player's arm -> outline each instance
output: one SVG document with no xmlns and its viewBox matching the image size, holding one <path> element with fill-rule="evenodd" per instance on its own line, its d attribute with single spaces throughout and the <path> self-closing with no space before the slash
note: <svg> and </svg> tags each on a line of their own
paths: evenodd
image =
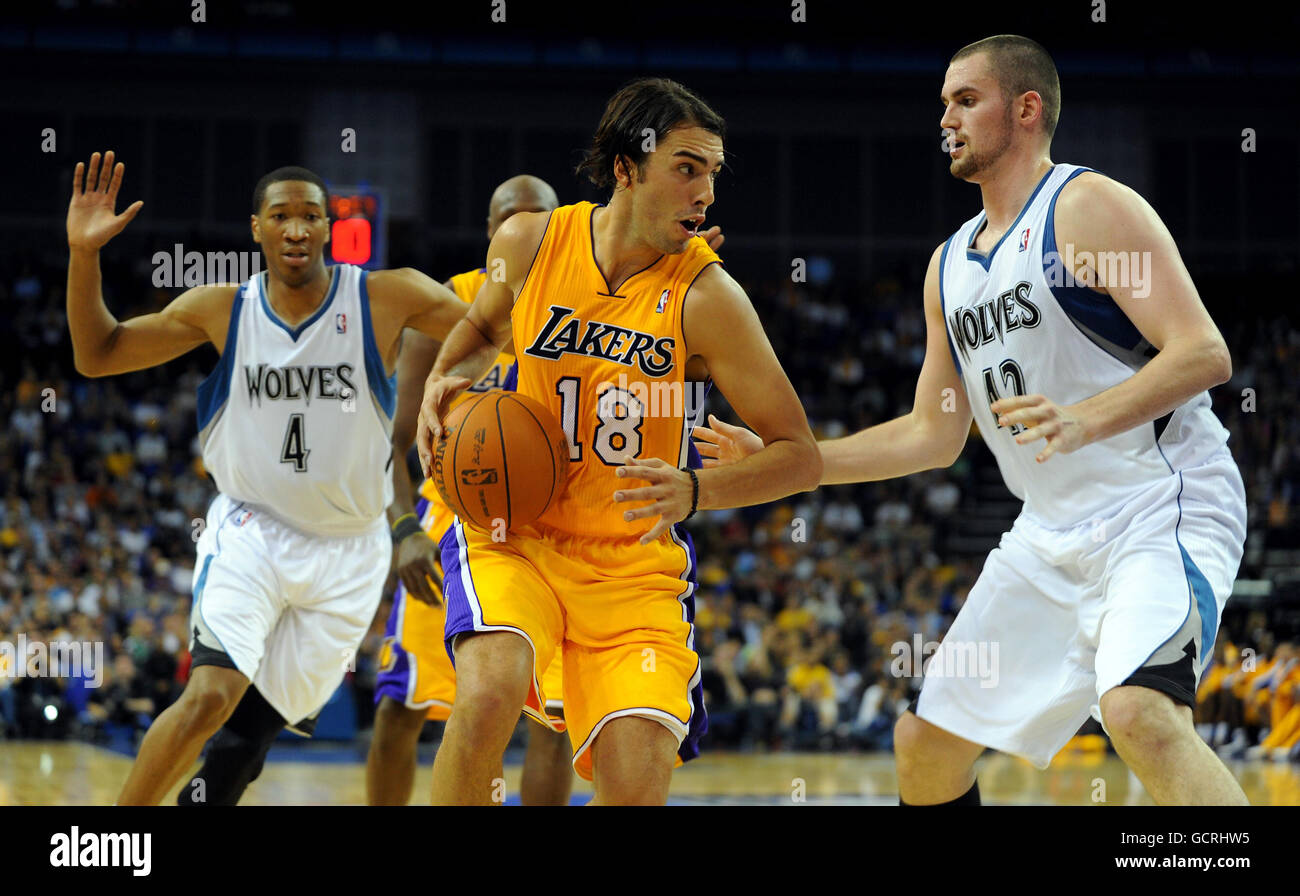
<svg viewBox="0 0 1300 896">
<path fill-rule="evenodd" d="M 435 342 L 442 342 L 465 313 L 466 305 L 445 285 L 412 268 L 402 268 L 372 272 L 366 280 L 371 299 L 376 339 L 386 364 L 391 368 L 395 361 L 404 328 L 416 330 Z"/>
<path fill-rule="evenodd" d="M 1043 396 L 1015 396 L 993 404 L 1001 425 L 1020 423 L 1029 427 L 1015 439 L 1022 445 L 1046 438 L 1048 442 L 1036 458 L 1041 463 L 1058 450 L 1065 453 L 1129 430 L 1168 414 L 1197 394 L 1229 380 L 1232 372 L 1231 357 L 1221 334 L 1204 307 L 1171 235 L 1151 206 L 1134 191 L 1096 173 L 1081 174 L 1060 191 L 1054 218 L 1059 247 L 1072 247 L 1075 259 L 1085 252 L 1099 259 L 1103 253 L 1124 253 L 1130 260 L 1124 282 L 1105 282 L 1109 265 L 1075 272 L 1075 277 L 1101 286 L 1158 353 L 1129 379 L 1071 406 L 1058 406 Z"/>
<path fill-rule="evenodd" d="M 699 471 L 697 508 L 704 510 L 760 504 L 815 488 L 821 477 L 822 462 L 800 401 L 774 353 L 755 310 L 740 286 L 718 265 L 712 265 L 697 278 L 687 294 L 683 311 L 684 355 L 702 357 L 715 384 L 763 442 L 763 448 L 735 464 Z M 689 475 L 656 458 L 631 459 L 616 472 L 620 477 L 650 481 L 650 486 L 616 491 L 615 502 L 653 502 L 624 512 L 627 520 L 659 516 L 657 523 L 640 539 L 647 544 L 690 513 L 694 487 Z"/>
<path fill-rule="evenodd" d="M 84 376 L 99 377 L 152 367 L 170 360 L 209 341 L 209 316 L 214 309 L 213 292 L 222 292 L 222 287 L 201 287 L 185 292 L 160 312 L 143 315 L 121 323 L 109 310 L 103 300 L 98 251 L 126 227 L 143 205 L 139 200 L 119 215 L 114 210 L 125 167 L 120 162 L 114 167 L 114 154 L 110 150 L 104 158 L 101 171 L 99 152 L 92 155 L 88 166 L 78 162 L 74 174 L 73 190 L 67 217 L 69 256 L 66 307 L 76 370 Z"/>
<path fill-rule="evenodd" d="M 443 437 L 441 424 L 448 402 L 466 388 L 481 379 L 512 338 L 511 313 L 517 292 L 521 288 L 542 240 L 549 214 L 521 212 L 510 217 L 497 230 L 488 248 L 487 271 L 504 271 L 505 277 L 489 276 L 477 294 L 472 305 L 446 338 L 425 384 L 417 428 L 416 444 L 424 474 L 429 475 L 435 441 Z"/>
<path fill-rule="evenodd" d="M 429 603 L 437 603 L 437 596 L 426 577 L 437 583 L 438 546 L 419 525 L 414 506 L 414 489 L 407 462 L 407 453 L 414 440 L 424 380 L 437 355 L 439 344 L 418 331 L 406 331 L 401 341 L 397 365 L 397 408 L 393 423 L 391 471 L 394 498 L 386 513 L 395 537 L 403 535 L 396 545 L 393 560 L 393 571 L 413 597 Z"/>
<path fill-rule="evenodd" d="M 969 433 L 972 414 L 961 378 L 952 359 L 941 308 L 939 286 L 942 245 L 933 254 L 926 274 L 923 292 L 928 342 L 910 413 L 843 438 L 818 442 L 823 462 L 821 485 L 883 480 L 952 464 L 962 451 Z M 697 427 L 698 447 L 708 466 L 732 463 L 757 449 L 759 442 L 748 430 L 726 424 L 710 416 L 711 428 Z"/>
</svg>

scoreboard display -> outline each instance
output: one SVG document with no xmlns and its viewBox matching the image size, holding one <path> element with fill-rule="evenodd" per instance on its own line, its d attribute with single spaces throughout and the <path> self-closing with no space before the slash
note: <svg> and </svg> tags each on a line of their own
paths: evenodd
<svg viewBox="0 0 1300 896">
<path fill-rule="evenodd" d="M 330 239 L 328 250 L 332 262 L 353 264 L 369 270 L 384 268 L 386 261 L 386 205 L 382 190 L 371 187 L 336 186 L 331 188 L 329 197 Z"/>
</svg>

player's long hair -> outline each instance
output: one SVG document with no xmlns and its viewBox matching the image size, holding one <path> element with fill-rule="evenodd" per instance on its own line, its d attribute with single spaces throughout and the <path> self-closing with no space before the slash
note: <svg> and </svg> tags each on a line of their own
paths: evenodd
<svg viewBox="0 0 1300 896">
<path fill-rule="evenodd" d="M 652 134 L 656 142 L 663 140 L 670 130 L 680 127 L 700 127 L 725 140 L 725 121 L 701 97 L 677 82 L 664 78 L 642 78 L 625 85 L 609 100 L 590 144 L 575 172 L 580 175 L 585 174 L 598 188 L 612 190 L 617 183 L 614 172 L 616 160 L 622 157 L 641 172 L 639 179 L 644 180 L 643 163 L 647 155 L 647 137 Z"/>
</svg>

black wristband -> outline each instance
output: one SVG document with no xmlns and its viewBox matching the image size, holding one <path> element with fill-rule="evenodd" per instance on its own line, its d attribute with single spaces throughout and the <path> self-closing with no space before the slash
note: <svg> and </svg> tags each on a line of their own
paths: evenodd
<svg viewBox="0 0 1300 896">
<path fill-rule="evenodd" d="M 418 521 L 413 513 L 408 513 L 399 518 L 392 526 L 391 530 L 393 543 L 397 544 L 404 540 L 405 538 L 423 530 Z"/>
<path fill-rule="evenodd" d="M 684 522 L 690 519 L 696 512 L 698 507 L 699 489 L 698 477 L 694 469 L 688 467 L 682 469 L 691 477 L 693 492 L 690 512 L 682 521 Z"/>
</svg>

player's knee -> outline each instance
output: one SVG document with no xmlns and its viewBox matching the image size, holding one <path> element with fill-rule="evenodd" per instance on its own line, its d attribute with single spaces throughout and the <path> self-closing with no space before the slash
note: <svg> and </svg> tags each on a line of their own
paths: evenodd
<svg viewBox="0 0 1300 896">
<path fill-rule="evenodd" d="M 216 730 L 229 718 L 238 703 L 239 695 L 233 694 L 226 688 L 208 683 L 192 680 L 183 693 L 180 701 L 190 724 L 201 729 Z"/>
<path fill-rule="evenodd" d="M 1105 728 L 1119 750 L 1131 754 L 1159 754 L 1168 748 L 1182 733 L 1183 724 L 1178 712 L 1179 707 L 1167 695 L 1144 687 L 1116 687 L 1103 696 L 1100 704 Z"/>
<path fill-rule="evenodd" d="M 902 714 L 896 721 L 894 727 L 894 750 L 898 766 L 924 763 L 930 742 L 928 726 L 910 711 Z"/>
</svg>

